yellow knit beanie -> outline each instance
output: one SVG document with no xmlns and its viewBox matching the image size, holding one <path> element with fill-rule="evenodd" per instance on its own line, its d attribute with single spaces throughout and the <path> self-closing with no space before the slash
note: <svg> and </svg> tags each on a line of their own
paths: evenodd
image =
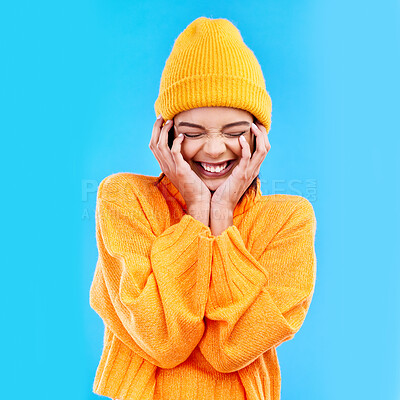
<svg viewBox="0 0 400 400">
<path fill-rule="evenodd" d="M 254 54 L 244 42 L 238 29 L 227 19 L 211 19 L 201 16 L 188 25 L 175 41 L 172 51 L 166 62 L 161 78 L 159 95 L 155 103 L 155 109 L 157 117 L 161 113 L 165 121 L 171 119 L 180 112 L 199 107 L 211 107 L 215 106 L 239 108 L 247 111 L 254 115 L 266 128 L 269 133 L 271 121 L 272 102 L 266 88 L 262 70 Z"/>
</svg>

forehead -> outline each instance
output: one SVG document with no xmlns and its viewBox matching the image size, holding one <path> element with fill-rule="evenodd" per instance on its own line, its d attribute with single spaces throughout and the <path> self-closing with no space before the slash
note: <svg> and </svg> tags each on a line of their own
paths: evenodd
<svg viewBox="0 0 400 400">
<path fill-rule="evenodd" d="M 227 107 L 203 107 L 184 111 L 178 114 L 174 118 L 174 124 L 176 125 L 180 122 L 192 122 L 209 128 L 216 127 L 220 127 L 229 123 L 237 121 L 247 121 L 252 122 L 252 114 L 247 111 L 235 108 Z"/>
</svg>

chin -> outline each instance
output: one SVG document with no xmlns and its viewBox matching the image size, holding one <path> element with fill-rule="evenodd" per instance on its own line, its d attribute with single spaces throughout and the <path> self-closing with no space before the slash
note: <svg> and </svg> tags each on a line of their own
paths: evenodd
<svg viewBox="0 0 400 400">
<path fill-rule="evenodd" d="M 212 182 L 210 181 L 207 182 L 203 181 L 210 191 L 214 192 L 214 191 L 218 189 L 219 185 L 220 187 L 222 183 L 223 184 L 226 179 L 221 180 Z"/>
<path fill-rule="evenodd" d="M 208 179 L 198 172 L 198 168 L 191 165 L 192 170 L 196 173 L 197 176 L 201 179 L 204 184 L 209 190 L 213 192 L 218 189 L 219 186 L 225 182 L 228 177 L 229 177 L 230 173 L 228 175 L 218 178 L 210 178 Z"/>
</svg>

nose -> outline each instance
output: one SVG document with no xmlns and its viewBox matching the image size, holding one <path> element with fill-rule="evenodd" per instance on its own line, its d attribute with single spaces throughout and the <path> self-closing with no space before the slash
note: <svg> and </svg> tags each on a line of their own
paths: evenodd
<svg viewBox="0 0 400 400">
<path fill-rule="evenodd" d="M 203 151 L 212 158 L 218 159 L 226 150 L 226 145 L 224 140 L 219 134 L 218 136 L 212 137 L 207 138 L 207 139 L 203 147 Z"/>
</svg>

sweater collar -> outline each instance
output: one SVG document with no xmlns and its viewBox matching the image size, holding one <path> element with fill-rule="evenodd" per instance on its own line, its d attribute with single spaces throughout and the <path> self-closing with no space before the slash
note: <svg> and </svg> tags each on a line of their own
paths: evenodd
<svg viewBox="0 0 400 400">
<path fill-rule="evenodd" d="M 244 195 L 240 203 L 239 202 L 236 206 L 232 217 L 242 214 L 252 207 L 252 206 L 262 198 L 261 185 L 260 179 L 257 177 L 257 187 L 256 191 L 250 190 Z M 160 184 L 166 188 L 169 194 L 173 196 L 186 212 L 186 205 L 184 200 L 181 194 L 178 190 L 169 179 L 165 174 L 161 179 Z M 162 174 L 160 174 L 158 179 L 160 179 Z"/>
</svg>

